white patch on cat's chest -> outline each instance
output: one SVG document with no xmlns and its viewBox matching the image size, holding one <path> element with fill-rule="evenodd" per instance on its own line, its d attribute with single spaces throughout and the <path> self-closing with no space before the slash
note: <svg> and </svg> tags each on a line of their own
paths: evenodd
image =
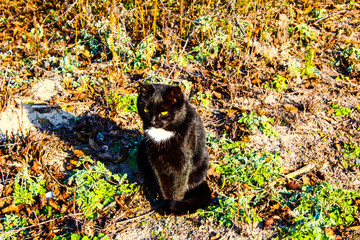
<svg viewBox="0 0 360 240">
<path fill-rule="evenodd" d="M 156 142 L 166 141 L 167 140 L 173 137 L 175 134 L 174 132 L 165 130 L 161 128 L 157 128 L 151 127 L 149 129 L 145 130 L 145 133 L 149 136 Z"/>
</svg>

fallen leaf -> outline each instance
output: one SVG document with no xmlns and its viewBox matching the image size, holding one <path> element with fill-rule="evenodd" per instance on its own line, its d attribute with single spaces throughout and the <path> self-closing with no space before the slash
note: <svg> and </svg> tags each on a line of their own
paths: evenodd
<svg viewBox="0 0 360 240">
<path fill-rule="evenodd" d="M 90 138 L 89 139 L 89 146 L 94 150 L 96 150 L 100 147 L 99 146 L 95 141 Z"/>
<path fill-rule="evenodd" d="M 347 230 L 359 231 L 360 229 L 360 225 L 356 226 L 348 227 Z"/>
<path fill-rule="evenodd" d="M 304 185 L 310 185 L 311 183 L 310 178 L 306 176 L 303 176 L 302 179 Z"/>
<path fill-rule="evenodd" d="M 325 180 L 325 176 L 323 172 L 319 171 L 317 171 L 316 174 L 317 177 L 322 180 Z"/>
<path fill-rule="evenodd" d="M 33 161 L 33 167 L 32 165 L 31 170 L 33 170 L 36 174 L 40 174 L 41 172 L 38 162 L 39 161 Z"/>
<path fill-rule="evenodd" d="M 242 184 L 243 187 L 250 190 L 253 189 L 253 188 L 244 183 L 245 184 Z"/>
<path fill-rule="evenodd" d="M 77 157 L 85 156 L 85 153 L 82 151 L 77 149 L 73 151 L 73 154 Z"/>
<path fill-rule="evenodd" d="M 15 205 L 15 203 L 12 203 L 12 204 L 8 206 L 3 209 L 2 208 L 2 213 L 6 214 L 12 212 L 18 212 L 19 210 L 18 206 Z"/>
<path fill-rule="evenodd" d="M 221 238 L 221 236 L 220 232 L 215 232 L 217 233 L 213 232 L 212 231 L 210 238 L 210 240 L 216 240 Z"/>
<path fill-rule="evenodd" d="M 286 104 L 285 106 L 284 104 L 284 108 L 290 112 L 297 111 L 298 109 L 298 108 L 290 104 Z"/>
<path fill-rule="evenodd" d="M 269 218 L 267 219 L 266 219 L 264 223 L 266 228 L 268 226 L 269 226 L 273 224 L 275 220 L 274 218 Z"/>
<path fill-rule="evenodd" d="M 297 182 L 293 181 L 291 181 L 286 184 L 286 189 L 291 190 L 297 190 L 301 187 L 300 186 Z"/>
<path fill-rule="evenodd" d="M 53 198 L 50 198 L 48 202 L 50 206 L 54 208 L 55 210 L 59 210 L 60 208 L 57 201 Z"/>
</svg>

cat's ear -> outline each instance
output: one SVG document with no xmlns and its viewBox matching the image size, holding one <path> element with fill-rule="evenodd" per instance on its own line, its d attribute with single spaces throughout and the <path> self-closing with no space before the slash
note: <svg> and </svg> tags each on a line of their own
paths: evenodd
<svg viewBox="0 0 360 240">
<path fill-rule="evenodd" d="M 165 97 L 166 100 L 172 103 L 179 103 L 183 101 L 184 97 L 180 87 L 176 86 L 168 89 L 166 94 Z"/>
<path fill-rule="evenodd" d="M 154 92 L 154 88 L 153 88 L 152 84 L 144 83 L 139 81 L 138 84 L 139 82 L 138 88 L 138 92 L 139 94 L 146 93 L 152 93 Z"/>
</svg>

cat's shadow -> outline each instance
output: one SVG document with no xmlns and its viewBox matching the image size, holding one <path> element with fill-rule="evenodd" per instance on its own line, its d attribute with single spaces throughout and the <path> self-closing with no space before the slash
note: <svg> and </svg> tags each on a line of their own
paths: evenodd
<svg viewBox="0 0 360 240">
<path fill-rule="evenodd" d="M 54 134 L 56 136 L 72 150 L 67 150 L 69 157 L 63 160 L 63 169 L 65 169 L 69 159 L 74 157 L 74 150 L 79 150 L 86 155 L 91 157 L 94 160 L 103 162 L 106 167 L 114 174 L 127 174 L 130 183 L 138 182 L 139 177 L 137 173 L 136 158 L 137 145 L 141 138 L 141 132 L 137 130 L 123 128 L 111 119 L 102 117 L 96 114 L 85 114 L 77 116 L 60 108 L 33 105 L 25 106 L 28 110 L 27 112 L 30 122 L 41 132 L 50 135 Z"/>
</svg>

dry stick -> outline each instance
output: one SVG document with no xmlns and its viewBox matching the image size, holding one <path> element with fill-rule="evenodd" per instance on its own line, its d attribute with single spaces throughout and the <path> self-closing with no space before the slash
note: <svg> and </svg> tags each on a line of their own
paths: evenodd
<svg viewBox="0 0 360 240">
<path fill-rule="evenodd" d="M 120 223 L 125 223 L 140 219 L 149 215 L 150 215 L 155 212 L 155 209 L 154 209 L 150 210 L 150 211 L 139 216 L 137 216 L 133 218 L 128 219 L 121 221 L 117 222 Z"/>
<path fill-rule="evenodd" d="M 315 164 L 309 164 L 293 172 L 289 173 L 284 176 L 287 178 L 293 178 L 301 174 L 311 171 L 315 166 Z"/>
<path fill-rule="evenodd" d="M 30 228 L 31 228 L 42 225 L 47 224 L 47 223 L 55 221 L 60 219 L 69 217 L 73 217 L 75 215 L 71 214 L 73 215 L 68 215 L 64 216 L 49 220 L 36 224 L 29 226 L 18 229 L 13 230 L 5 232 L 0 232 L 0 237 L 1 235 L 2 234 L 16 233 Z M 81 215 L 81 213 L 76 213 L 78 214 L 74 214 L 77 215 Z"/>
<path fill-rule="evenodd" d="M 77 105 L 81 105 L 92 104 L 95 102 L 91 101 L 89 102 L 71 102 L 67 103 L 51 104 L 52 105 L 48 104 L 43 104 L 35 105 L 37 104 L 30 106 L 34 109 L 49 108 L 53 108 L 66 106 Z"/>
<path fill-rule="evenodd" d="M 301 174 L 311 171 L 315 166 L 315 164 L 309 164 L 293 172 L 289 173 L 285 175 L 285 178 L 293 178 Z M 275 185 L 278 182 L 282 180 L 280 179 L 278 179 L 274 181 L 269 184 L 270 187 Z"/>
<path fill-rule="evenodd" d="M 179 53 L 179 58 L 181 57 L 184 52 L 189 41 L 191 36 L 202 26 L 200 25 L 196 27 L 196 29 L 191 32 L 187 38 L 182 50 L 180 54 Z M 167 77 L 167 79 L 169 79 L 171 75 L 177 66 L 179 64 L 175 64 L 171 71 Z"/>
</svg>

